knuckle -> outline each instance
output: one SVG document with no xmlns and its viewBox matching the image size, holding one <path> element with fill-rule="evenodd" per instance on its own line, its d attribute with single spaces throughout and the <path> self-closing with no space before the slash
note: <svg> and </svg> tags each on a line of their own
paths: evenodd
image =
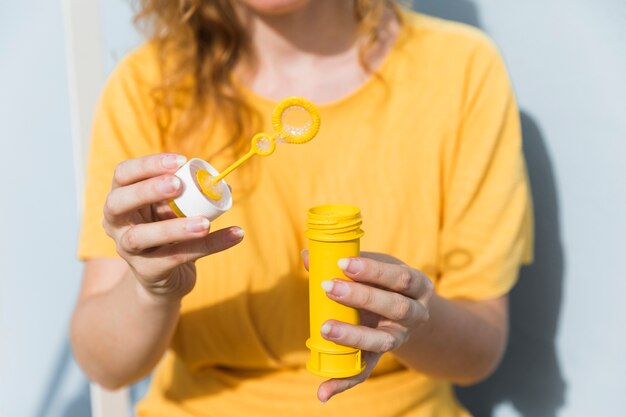
<svg viewBox="0 0 626 417">
<path fill-rule="evenodd" d="M 112 215 L 113 213 L 113 209 L 114 209 L 113 204 L 110 193 L 106 198 L 105 201 L 103 208 L 103 210 L 105 218 L 109 215 Z"/>
<path fill-rule="evenodd" d="M 354 339 L 352 344 L 354 347 L 358 347 L 362 348 L 366 346 L 367 340 L 367 339 L 366 335 L 362 332 L 356 332 L 353 338 Z"/>
<path fill-rule="evenodd" d="M 156 199 L 156 197 L 162 194 L 158 187 L 158 183 L 154 178 L 146 181 L 137 185 L 136 194 L 136 198 L 139 203 L 143 205 L 147 204 Z"/>
<path fill-rule="evenodd" d="M 173 191 L 166 189 L 172 186 L 173 181 L 176 177 L 173 175 L 161 175 L 153 178 L 150 182 L 150 187 L 145 190 L 145 199 L 150 198 L 152 194 L 156 196 L 171 195 Z M 168 187 L 164 189 L 161 185 L 165 185 L 167 183 Z"/>
<path fill-rule="evenodd" d="M 154 155 L 150 155 L 152 156 L 142 158 L 140 159 L 139 168 L 141 172 L 146 173 L 151 173 L 155 174 L 161 171 L 160 166 L 161 157 Z"/>
<path fill-rule="evenodd" d="M 374 297 L 374 292 L 372 288 L 367 286 L 366 286 L 361 293 L 360 299 L 360 303 L 359 304 L 366 308 L 371 307 L 374 303 L 375 302 Z"/>
<path fill-rule="evenodd" d="M 117 216 L 121 214 L 119 211 L 119 207 L 116 202 L 115 198 L 110 193 L 106 198 L 104 206 L 104 211 L 105 217 L 108 216 Z"/>
<path fill-rule="evenodd" d="M 161 159 L 158 158 L 153 155 L 150 157 L 142 158 L 141 161 L 141 169 L 146 172 L 156 171 L 157 165 L 157 161 Z"/>
<path fill-rule="evenodd" d="M 429 320 L 429 310 L 425 304 L 426 303 L 424 303 L 420 301 L 415 301 L 414 304 L 414 312 L 412 316 L 412 320 L 418 321 L 421 322 L 425 322 Z"/>
<path fill-rule="evenodd" d="M 435 288 L 434 284 L 426 275 L 422 274 L 423 280 L 423 284 L 425 288 L 424 292 L 427 297 L 430 298 L 434 293 Z"/>
<path fill-rule="evenodd" d="M 373 266 L 372 266 L 375 278 L 379 280 L 383 279 L 384 277 L 385 268 L 384 268 L 382 263 L 378 262 L 373 262 Z"/>
<path fill-rule="evenodd" d="M 113 181 L 118 184 L 123 184 L 125 180 L 124 169 L 124 162 L 120 162 L 122 163 L 117 164 L 114 170 L 113 175 Z"/>
<path fill-rule="evenodd" d="M 416 312 L 415 315 L 417 319 L 423 322 L 425 322 L 429 320 L 430 314 L 429 309 L 427 305 L 427 303 L 420 301 L 415 301 L 416 308 Z"/>
<path fill-rule="evenodd" d="M 403 267 L 397 278 L 397 286 L 399 291 L 404 293 L 409 291 L 411 288 L 413 277 L 410 270 L 406 267 Z"/>
<path fill-rule="evenodd" d="M 403 321 L 408 320 L 413 314 L 414 310 L 413 303 L 406 299 L 402 298 L 395 303 L 392 314 L 392 319 Z"/>
<path fill-rule="evenodd" d="M 106 234 L 110 237 L 113 237 L 113 234 L 111 229 L 110 224 L 104 216 L 101 222 L 101 225 Z"/>
<path fill-rule="evenodd" d="M 386 335 L 382 341 L 379 349 L 381 353 L 384 353 L 393 351 L 397 347 L 397 343 L 395 338 L 394 337 L 390 335 Z"/>
<path fill-rule="evenodd" d="M 137 231 L 135 227 L 131 227 L 124 235 L 123 240 L 123 248 L 128 252 L 135 253 L 141 251 L 143 248 L 140 242 L 140 239 L 138 235 Z"/>
<path fill-rule="evenodd" d="M 124 259 L 130 258 L 129 257 L 129 253 L 122 247 L 121 242 L 120 242 L 116 240 L 115 243 L 115 249 L 118 255 Z"/>
</svg>

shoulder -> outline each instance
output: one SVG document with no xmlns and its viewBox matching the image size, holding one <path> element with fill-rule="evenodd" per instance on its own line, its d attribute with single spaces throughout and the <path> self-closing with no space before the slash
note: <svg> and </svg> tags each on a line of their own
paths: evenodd
<svg viewBox="0 0 626 417">
<path fill-rule="evenodd" d="M 409 87 L 418 89 L 421 95 L 428 96 L 433 100 L 444 100 L 443 105 L 449 105 L 451 100 L 458 102 L 460 106 L 469 99 L 487 88 L 496 88 L 502 95 L 509 95 L 511 91 L 508 72 L 499 50 L 492 39 L 479 29 L 466 24 L 446 20 L 403 9 L 401 13 L 402 28 L 396 42 L 394 60 L 394 76 L 397 81 Z"/>
<path fill-rule="evenodd" d="M 163 129 L 169 122 L 169 113 L 163 111 L 163 82 L 161 61 L 158 46 L 153 42 L 146 42 L 125 55 L 117 64 L 107 78 L 99 100 L 96 117 L 106 117 L 115 119 L 119 123 L 141 123 L 146 126 L 158 126 Z"/>
<path fill-rule="evenodd" d="M 146 42 L 131 51 L 120 60 L 108 77 L 104 91 L 104 99 L 108 95 L 119 97 L 119 95 L 132 96 L 137 99 L 147 99 L 153 90 L 161 84 L 161 72 L 157 47 L 151 42 Z"/>
<path fill-rule="evenodd" d="M 457 65 L 464 61 L 482 61 L 487 62 L 501 59 L 500 52 L 492 39 L 480 29 L 467 24 L 446 20 L 402 8 L 401 14 L 404 30 L 404 39 L 403 45 L 406 52 L 422 56 L 426 56 Z"/>
</svg>

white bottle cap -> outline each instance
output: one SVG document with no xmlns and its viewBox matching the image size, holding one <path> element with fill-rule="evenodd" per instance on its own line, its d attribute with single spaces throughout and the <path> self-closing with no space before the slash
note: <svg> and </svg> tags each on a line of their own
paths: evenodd
<svg viewBox="0 0 626 417">
<path fill-rule="evenodd" d="M 222 198 L 218 200 L 211 199 L 207 195 L 203 193 L 197 179 L 197 171 L 204 170 L 208 172 L 213 176 L 219 175 L 219 172 L 212 166 L 203 160 L 198 158 L 193 158 L 183 165 L 175 174 L 181 181 L 183 185 L 183 190 L 181 194 L 173 200 L 177 208 L 187 217 L 198 216 L 202 216 L 208 218 L 211 222 L 227 211 L 232 207 L 232 195 L 230 189 L 224 180 L 219 181 L 218 186 L 222 193 Z"/>
</svg>

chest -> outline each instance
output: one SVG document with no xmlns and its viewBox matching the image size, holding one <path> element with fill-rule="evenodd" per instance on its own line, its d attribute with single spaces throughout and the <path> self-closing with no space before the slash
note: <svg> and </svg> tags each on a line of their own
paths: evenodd
<svg viewBox="0 0 626 417">
<path fill-rule="evenodd" d="M 254 162 L 228 176 L 234 197 L 233 208 L 211 225 L 215 229 L 237 224 L 247 232 L 243 242 L 232 249 L 198 261 L 198 279 L 196 287 L 184 300 L 180 335 L 206 335 L 206 342 L 198 345 L 198 339 L 184 342 L 189 356 L 195 350 L 200 362 L 208 360 L 224 363 L 240 361 L 240 355 L 231 354 L 232 345 L 244 346 L 251 366 L 272 366 L 277 363 L 300 363 L 305 355 L 304 342 L 308 336 L 308 280 L 300 256 L 301 250 L 306 248 L 305 227 L 306 211 L 313 206 L 323 204 L 351 204 L 361 209 L 365 234 L 361 241 L 361 250 L 389 254 L 419 269 L 432 268 L 437 262 L 439 216 L 441 211 L 440 174 L 441 134 L 419 118 L 411 118 L 396 110 L 388 110 L 369 104 L 338 117 L 331 109 L 322 109 L 322 127 L 318 136 L 310 142 L 302 145 L 280 144 L 270 157 L 255 157 Z"/>
</svg>

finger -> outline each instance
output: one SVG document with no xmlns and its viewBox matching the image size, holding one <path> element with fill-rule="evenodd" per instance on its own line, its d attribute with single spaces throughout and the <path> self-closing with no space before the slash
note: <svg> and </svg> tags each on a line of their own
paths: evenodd
<svg viewBox="0 0 626 417">
<path fill-rule="evenodd" d="M 300 254 L 303 261 L 304 266 L 307 271 L 309 270 L 309 253 L 308 249 L 303 249 Z"/>
<path fill-rule="evenodd" d="M 396 322 L 406 323 L 418 321 L 424 321 L 428 319 L 428 311 L 425 305 L 412 298 L 390 291 L 373 287 L 369 285 L 352 282 L 340 279 L 335 279 L 322 282 L 322 286 L 329 298 L 342 304 L 375 313 Z"/>
<path fill-rule="evenodd" d="M 428 292 L 431 288 L 432 284 L 428 278 L 421 272 L 403 265 L 386 263 L 362 257 L 355 257 L 339 259 L 338 265 L 343 271 L 345 275 L 355 281 L 372 284 L 378 287 L 389 289 L 393 291 L 415 299 L 419 298 L 424 292 Z"/>
<path fill-rule="evenodd" d="M 366 363 L 366 367 L 363 372 L 352 377 L 331 379 L 324 382 L 319 386 L 317 395 L 319 400 L 323 403 L 327 402 L 333 396 L 354 387 L 367 379 L 378 362 L 382 354 L 364 351 L 362 354 L 362 358 Z"/>
<path fill-rule="evenodd" d="M 390 352 L 398 348 L 406 340 L 406 334 L 399 328 L 388 328 L 384 330 L 376 329 L 364 326 L 350 324 L 334 320 L 327 320 L 321 328 L 320 332 L 323 338 L 343 346 L 347 346 L 356 348 L 371 352 L 382 353 Z"/>
<path fill-rule="evenodd" d="M 172 243 L 186 241 L 204 237 L 208 234 L 210 226 L 209 220 L 203 217 L 191 217 L 189 218 L 180 218 L 150 223 L 141 223 L 128 228 L 122 235 L 118 242 L 119 249 L 130 254 L 137 254 L 147 249 L 153 248 Z"/>
<path fill-rule="evenodd" d="M 182 190 L 182 185 L 180 179 L 173 175 L 164 175 L 157 177 L 148 179 L 126 186 L 113 189 L 107 197 L 104 209 L 104 216 L 108 221 L 115 222 L 117 218 L 127 213 L 148 205 L 176 197 Z"/>
<path fill-rule="evenodd" d="M 163 258 L 164 268 L 171 269 L 175 267 L 186 263 L 195 261 L 205 256 L 217 253 L 236 245 L 242 241 L 244 234 L 244 230 L 238 227 L 230 227 L 213 232 L 202 238 L 162 247 L 155 251 L 144 256 L 149 257 L 158 257 Z"/>
<path fill-rule="evenodd" d="M 117 165 L 115 169 L 112 184 L 112 188 L 124 186 L 143 180 L 160 175 L 174 172 L 184 164 L 186 160 L 185 156 L 169 153 L 165 154 L 156 154 L 124 161 Z"/>
<path fill-rule="evenodd" d="M 161 201 L 153 204 L 152 207 L 153 213 L 155 218 L 159 220 L 163 220 L 172 219 L 178 218 L 179 217 L 175 214 L 167 201 Z"/>
</svg>

